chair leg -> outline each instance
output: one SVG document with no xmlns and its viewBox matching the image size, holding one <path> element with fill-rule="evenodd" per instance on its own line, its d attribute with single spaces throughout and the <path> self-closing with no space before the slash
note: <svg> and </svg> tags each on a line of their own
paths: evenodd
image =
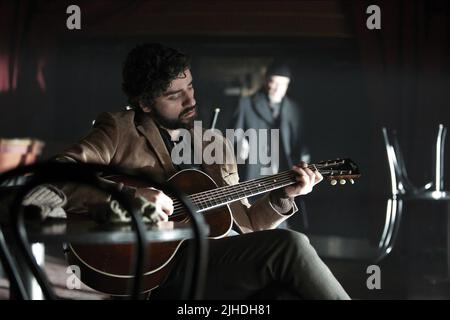
<svg viewBox="0 0 450 320">
<path fill-rule="evenodd" d="M 386 214 L 384 226 L 383 230 L 378 246 L 379 249 L 382 250 L 385 248 L 385 243 L 387 242 L 387 238 L 389 231 L 391 227 L 390 226 L 392 210 L 392 200 L 388 198 L 386 210 Z"/>
<path fill-rule="evenodd" d="M 392 251 L 397 239 L 398 232 L 400 228 L 401 218 L 402 220 L 403 204 L 403 200 L 396 199 L 394 204 L 393 207 L 395 207 L 395 215 L 393 215 L 394 220 L 392 224 L 393 224 L 393 229 L 388 248 L 389 252 L 391 252 Z"/>
<path fill-rule="evenodd" d="M 25 276 L 24 283 L 27 289 L 32 300 L 43 300 L 44 296 L 39 284 L 31 273 L 27 273 Z M 45 246 L 41 243 L 33 243 L 31 246 L 31 250 L 36 261 L 39 266 L 44 267 L 45 261 Z"/>
<path fill-rule="evenodd" d="M 10 299 L 26 300 L 29 299 L 28 294 L 26 290 L 24 285 L 23 280 L 17 266 L 13 259 L 11 254 L 7 247 L 3 234 L 2 230 L 0 230 L 0 258 L 5 272 L 8 277 L 10 284 Z"/>
<path fill-rule="evenodd" d="M 436 143 L 435 166 L 435 190 L 441 193 L 444 189 L 444 153 L 445 141 L 447 132 L 447 128 L 440 124 L 439 127 Z"/>
<path fill-rule="evenodd" d="M 386 216 L 385 223 L 380 241 L 378 246 L 379 254 L 376 260 L 378 262 L 385 258 L 389 254 L 390 254 L 394 247 L 400 225 L 402 212 L 403 208 L 403 200 L 393 199 L 388 199 L 386 212 Z"/>
</svg>

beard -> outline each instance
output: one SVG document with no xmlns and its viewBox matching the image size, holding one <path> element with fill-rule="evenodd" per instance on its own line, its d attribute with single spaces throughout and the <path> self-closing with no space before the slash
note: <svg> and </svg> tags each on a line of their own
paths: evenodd
<svg viewBox="0 0 450 320">
<path fill-rule="evenodd" d="M 183 128 L 189 130 L 193 128 L 194 122 L 197 117 L 197 113 L 195 116 L 188 118 L 183 118 L 184 115 L 196 108 L 196 106 L 193 106 L 182 111 L 179 115 L 177 119 L 170 119 L 164 116 L 155 109 L 152 110 L 152 118 L 165 128 L 174 130 Z"/>
</svg>

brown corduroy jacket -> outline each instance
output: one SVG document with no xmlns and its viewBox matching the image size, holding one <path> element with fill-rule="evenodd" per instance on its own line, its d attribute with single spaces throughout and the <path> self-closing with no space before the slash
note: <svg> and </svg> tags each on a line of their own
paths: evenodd
<svg viewBox="0 0 450 320">
<path fill-rule="evenodd" d="M 99 116 L 89 134 L 76 144 L 57 156 L 57 160 L 104 164 L 144 170 L 158 179 L 166 180 L 176 173 L 176 170 L 155 122 L 149 116 L 129 110 L 115 113 L 104 113 Z M 235 222 L 242 232 L 248 232 L 275 228 L 298 210 L 292 200 L 283 199 L 272 204 L 269 193 L 258 200 L 252 205 L 245 199 L 231 203 L 230 208 Z M 223 164 L 202 164 L 203 171 L 211 177 L 219 187 L 237 184 L 239 180 L 236 163 L 233 156 L 233 160 Z M 91 190 L 88 195 L 79 187 L 70 191 L 66 189 L 69 199 L 69 205 L 76 206 L 75 201 L 83 202 L 87 199 L 93 200 L 94 195 Z M 217 139 L 221 139 L 227 152 L 233 153 L 230 143 L 221 134 Z M 203 148 L 208 145 L 209 141 L 205 142 L 201 137 L 197 137 L 194 132 L 194 141 L 201 141 Z"/>
</svg>

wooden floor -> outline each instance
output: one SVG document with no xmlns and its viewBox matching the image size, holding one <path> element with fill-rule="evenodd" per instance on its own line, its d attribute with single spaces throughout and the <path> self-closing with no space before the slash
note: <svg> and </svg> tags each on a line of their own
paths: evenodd
<svg viewBox="0 0 450 320">
<path fill-rule="evenodd" d="M 54 288 L 56 294 L 60 299 L 81 300 L 99 300 L 110 299 L 110 296 L 98 292 L 82 284 L 80 289 L 68 289 L 66 283 L 69 275 L 65 272 L 68 266 L 64 260 L 56 258 L 52 256 L 46 256 L 45 269 L 47 275 Z M 0 300 L 9 299 L 9 282 L 4 278 L 0 278 Z"/>
</svg>

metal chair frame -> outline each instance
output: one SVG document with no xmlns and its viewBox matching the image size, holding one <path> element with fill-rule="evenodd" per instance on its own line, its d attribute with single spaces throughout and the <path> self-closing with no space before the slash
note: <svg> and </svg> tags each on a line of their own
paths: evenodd
<svg viewBox="0 0 450 320">
<path fill-rule="evenodd" d="M 390 132 L 384 126 L 382 129 L 389 169 L 391 193 L 387 201 L 386 210 L 386 216 L 384 225 L 380 240 L 378 244 L 378 256 L 377 261 L 384 259 L 393 250 L 397 237 L 403 213 L 404 205 L 404 201 L 420 199 L 421 200 L 446 201 L 450 201 L 450 194 L 444 190 L 444 151 L 447 128 L 440 124 L 437 135 L 435 149 L 435 160 L 434 181 L 431 181 L 422 187 L 416 187 L 410 180 L 408 176 L 406 167 L 398 141 L 397 135 L 394 130 Z"/>
</svg>

